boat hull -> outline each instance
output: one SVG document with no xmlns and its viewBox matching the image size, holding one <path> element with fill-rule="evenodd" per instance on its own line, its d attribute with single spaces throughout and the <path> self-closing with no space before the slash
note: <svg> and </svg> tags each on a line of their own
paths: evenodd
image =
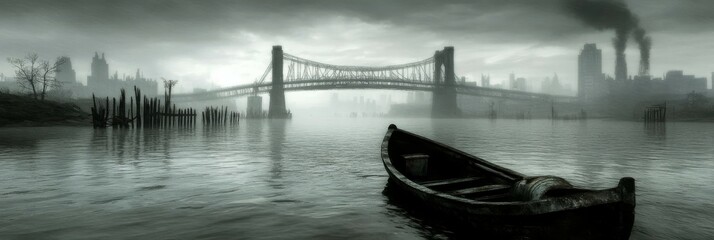
<svg viewBox="0 0 714 240">
<path fill-rule="evenodd" d="M 453 230 L 458 230 L 457 234 L 470 237 L 477 236 L 481 239 L 581 239 L 585 240 L 610 239 L 629 239 L 634 219 L 634 206 L 621 202 L 609 203 L 587 207 L 541 214 L 527 215 L 499 215 L 469 214 L 471 206 L 457 201 L 453 201 L 412 189 L 395 179 L 390 177 L 387 197 L 396 198 L 400 206 L 421 212 L 425 216 L 446 225 Z"/>
<path fill-rule="evenodd" d="M 382 159 L 389 178 L 391 192 L 397 192 L 407 205 L 417 205 L 431 213 L 427 216 L 444 216 L 446 221 L 461 229 L 487 239 L 628 239 L 634 222 L 635 192 L 634 179 L 627 177 L 621 179 L 617 187 L 602 190 L 576 189 L 566 183 L 566 189 L 542 192 L 545 196 L 536 194 L 536 198 L 523 199 L 518 195 L 520 183 L 547 183 L 532 180 L 559 178 L 529 177 L 508 169 L 498 166 L 479 158 L 425 138 L 390 126 L 382 145 Z M 441 175 L 452 172 L 459 179 L 485 179 L 492 182 L 486 187 L 497 186 L 511 186 L 509 191 L 499 193 L 505 200 L 486 200 L 474 199 L 466 195 L 474 191 L 450 190 L 435 186 L 434 181 L 402 172 L 398 169 L 406 169 L 404 162 L 405 156 L 412 156 L 416 153 L 420 153 L 434 158 L 428 163 L 436 166 L 428 170 L 440 170 Z M 460 180 L 438 180 L 450 184 Z M 445 167 L 449 164 L 457 166 L 450 169 Z M 476 184 L 478 191 L 487 191 L 480 188 Z"/>
</svg>

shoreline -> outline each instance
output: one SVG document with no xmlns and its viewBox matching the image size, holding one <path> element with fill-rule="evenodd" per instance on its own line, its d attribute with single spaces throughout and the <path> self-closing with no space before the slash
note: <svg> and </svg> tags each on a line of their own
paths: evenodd
<svg viewBox="0 0 714 240">
<path fill-rule="evenodd" d="M 70 103 L 63 103 L 50 100 L 37 100 L 31 97 L 5 93 L 0 93 L 0 128 L 5 127 L 29 127 L 52 126 L 91 126 L 91 120 L 89 113 L 82 111 L 77 105 Z"/>
</svg>

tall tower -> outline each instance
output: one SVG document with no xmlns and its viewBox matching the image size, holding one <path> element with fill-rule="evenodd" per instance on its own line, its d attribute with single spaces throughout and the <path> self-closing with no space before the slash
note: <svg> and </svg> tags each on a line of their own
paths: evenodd
<svg viewBox="0 0 714 240">
<path fill-rule="evenodd" d="M 108 96 L 113 92 L 116 87 L 110 84 L 109 77 L 108 65 L 104 57 L 104 53 L 100 58 L 96 51 L 91 64 L 91 75 L 87 77 L 87 86 L 89 91 L 98 95 L 99 96 Z"/>
<path fill-rule="evenodd" d="M 457 117 L 461 115 L 461 111 L 458 107 L 457 103 L 456 84 L 454 68 L 454 47 L 449 46 L 440 51 L 436 51 L 434 58 L 434 85 L 432 97 L 432 117 L 441 118 Z"/>
<path fill-rule="evenodd" d="M 602 66 L 602 51 L 596 47 L 596 44 L 585 44 L 578 58 L 578 97 L 582 100 L 590 100 L 602 94 L 603 81 Z"/>
<path fill-rule="evenodd" d="M 91 76 L 89 77 L 95 81 L 105 81 L 109 78 L 108 65 L 105 59 L 104 55 L 103 53 L 100 59 L 99 54 L 95 52 L 95 55 L 92 60 L 91 69 Z"/>
<path fill-rule="evenodd" d="M 627 65 L 625 55 L 626 54 L 622 53 L 616 55 L 615 72 L 615 79 L 618 80 L 627 80 L 628 76 L 627 69 Z"/>
<path fill-rule="evenodd" d="M 277 45 L 273 46 L 272 53 L 272 84 L 270 92 L 269 108 L 268 111 L 269 118 L 287 118 L 288 116 L 286 106 L 284 90 L 283 79 L 283 51 L 281 46 Z"/>
</svg>

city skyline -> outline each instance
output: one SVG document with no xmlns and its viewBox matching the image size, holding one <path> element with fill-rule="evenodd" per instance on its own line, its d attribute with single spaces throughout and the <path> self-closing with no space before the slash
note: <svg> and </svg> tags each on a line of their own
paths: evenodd
<svg viewBox="0 0 714 240">
<path fill-rule="evenodd" d="M 482 74 L 491 76 L 491 84 L 508 84 L 509 73 L 514 73 L 527 79 L 542 79 L 555 73 L 559 74 L 562 83 L 577 86 L 577 54 L 584 43 L 595 43 L 602 49 L 604 74 L 614 76 L 614 53 L 611 31 L 601 31 L 585 26 L 561 10 L 557 1 L 506 4 L 451 2 L 444 4 L 425 3 L 417 7 L 394 2 L 365 4 L 384 8 L 360 6 L 348 3 L 324 3 L 312 1 L 278 8 L 272 4 L 249 1 L 225 5 L 210 2 L 205 4 L 192 3 L 174 4 L 159 2 L 126 5 L 119 3 L 106 4 L 91 2 L 56 3 L 39 1 L 25 2 L 4 2 L 1 14 L 3 28 L 0 49 L 4 57 L 20 57 L 29 52 L 36 52 L 47 59 L 66 55 L 72 59 L 77 78 L 81 83 L 89 75 L 91 56 L 96 50 L 112 56 L 108 61 L 118 72 L 131 72 L 138 67 L 144 69 L 146 75 L 155 78 L 163 77 L 183 81 L 179 86 L 183 91 L 212 84 L 222 87 L 249 83 L 259 77 L 269 59 L 270 46 L 280 44 L 290 53 L 334 64 L 375 66 L 419 60 L 432 54 L 435 46 L 453 45 L 456 49 L 456 71 L 470 81 L 478 81 Z M 714 56 L 712 44 L 701 40 L 714 38 L 712 15 L 701 11 L 714 4 L 704 1 L 683 3 L 661 0 L 652 5 L 646 1 L 626 1 L 632 11 L 636 13 L 654 41 L 652 52 L 652 76 L 663 76 L 668 70 L 681 70 L 699 76 L 709 77 L 714 70 L 707 60 Z M 626 52 L 630 75 L 636 75 L 639 54 L 632 40 Z M 7 64 L 0 64 L 0 73 L 13 75 Z M 300 14 L 287 11 L 291 7 L 303 10 Z M 22 42 L 15 39 L 36 36 Z M 406 13 L 389 12 L 404 8 Z M 537 18 L 537 23 L 527 20 Z"/>
</svg>

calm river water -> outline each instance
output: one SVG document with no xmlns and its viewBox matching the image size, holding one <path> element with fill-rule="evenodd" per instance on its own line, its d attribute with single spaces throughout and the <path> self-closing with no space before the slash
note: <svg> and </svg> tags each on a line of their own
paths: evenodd
<svg viewBox="0 0 714 240">
<path fill-rule="evenodd" d="M 637 180 L 637 207 L 632 239 L 714 239 L 714 123 L 673 123 L 648 129 L 641 123 L 595 120 L 570 122 L 456 119 L 452 120 L 343 118 L 327 119 L 296 118 L 288 121 L 242 121 L 239 126 L 219 129 L 131 130 L 97 130 L 85 127 L 0 128 L 0 239 L 441 239 L 455 236 L 449 228 L 432 224 L 391 203 L 383 193 L 388 178 L 379 158 L 379 146 L 389 123 L 448 144 L 525 174 L 562 176 L 578 186 L 601 188 L 616 186 L 619 177 L 632 176 Z"/>
</svg>

